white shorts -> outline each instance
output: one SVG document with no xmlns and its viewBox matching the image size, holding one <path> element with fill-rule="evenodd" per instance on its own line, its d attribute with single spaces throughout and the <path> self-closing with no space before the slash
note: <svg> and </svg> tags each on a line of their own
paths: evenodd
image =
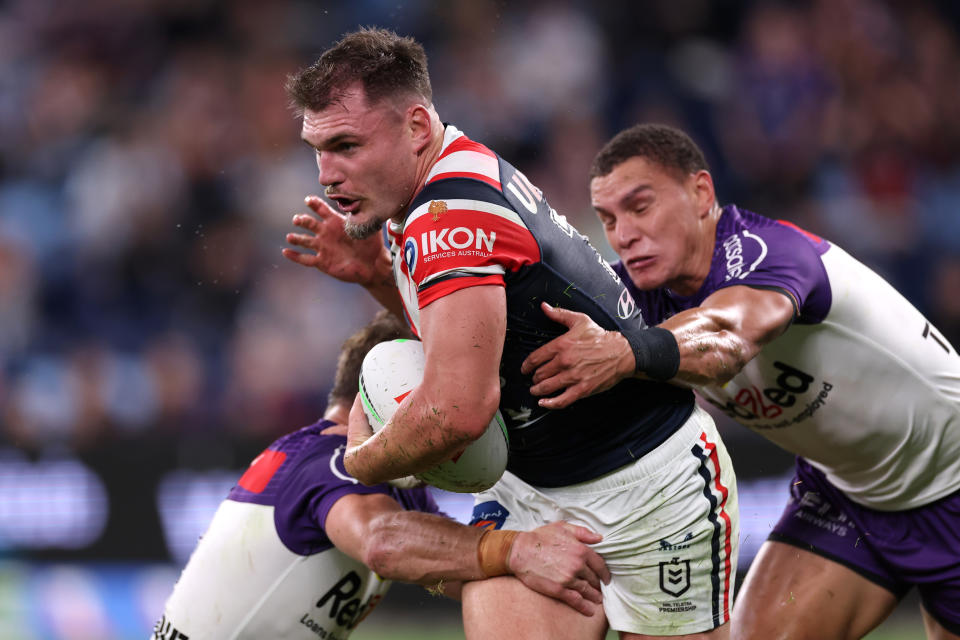
<svg viewBox="0 0 960 640">
<path fill-rule="evenodd" d="M 605 538 L 592 547 L 603 556 L 613 576 L 610 584 L 602 587 L 605 611 L 612 630 L 652 635 L 684 635 L 711 630 L 728 621 L 739 546 L 738 502 L 735 477 L 731 462 L 710 415 L 698 407 L 685 424 L 662 445 L 635 462 L 591 481 L 558 488 L 535 488 L 508 472 L 493 488 L 475 495 L 474 525 L 526 531 L 559 519 L 590 528 Z"/>
</svg>

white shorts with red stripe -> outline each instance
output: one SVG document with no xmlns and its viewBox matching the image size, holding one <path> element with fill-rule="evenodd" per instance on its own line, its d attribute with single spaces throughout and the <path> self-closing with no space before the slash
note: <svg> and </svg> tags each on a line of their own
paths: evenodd
<svg viewBox="0 0 960 640">
<path fill-rule="evenodd" d="M 475 516 L 500 511 L 496 528 L 528 530 L 561 519 L 590 528 L 605 536 L 594 548 L 604 557 L 613 577 L 611 583 L 603 587 L 604 609 L 613 630 L 652 635 L 680 635 L 708 631 L 729 621 L 739 546 L 739 524 L 736 482 L 732 464 L 711 417 L 698 407 L 681 429 L 649 454 L 629 465 L 591 481 L 560 488 L 535 488 L 508 472 L 492 489 L 476 495 Z M 488 518 L 481 526 L 495 524 Z"/>
</svg>

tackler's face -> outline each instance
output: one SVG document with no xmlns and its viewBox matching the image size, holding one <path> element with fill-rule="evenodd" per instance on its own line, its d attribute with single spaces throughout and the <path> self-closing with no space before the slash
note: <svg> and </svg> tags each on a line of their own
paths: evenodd
<svg viewBox="0 0 960 640">
<path fill-rule="evenodd" d="M 301 138 L 315 150 L 319 181 L 325 188 L 325 194 L 347 218 L 347 233 L 355 237 L 366 237 L 378 231 L 384 221 L 397 215 L 408 205 L 416 186 L 417 150 L 408 133 L 406 114 L 388 99 L 369 105 L 361 86 L 357 85 L 341 94 L 339 99 L 321 111 L 304 110 Z"/>
<path fill-rule="evenodd" d="M 701 237 L 707 227 L 702 223 L 713 202 L 712 182 L 705 171 L 685 176 L 640 156 L 635 156 L 616 166 L 609 174 L 593 178 L 590 185 L 592 204 L 604 228 L 608 242 L 620 257 L 634 285 L 643 290 L 668 287 L 686 295 L 696 291 L 688 291 L 690 278 L 699 273 L 696 248 L 713 239 Z M 704 193 L 703 180 L 709 181 L 709 203 Z"/>
</svg>

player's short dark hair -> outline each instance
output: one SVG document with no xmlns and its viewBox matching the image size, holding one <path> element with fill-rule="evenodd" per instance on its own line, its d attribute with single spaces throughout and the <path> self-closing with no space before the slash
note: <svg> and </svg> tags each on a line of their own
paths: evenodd
<svg viewBox="0 0 960 640">
<path fill-rule="evenodd" d="M 625 129 L 612 138 L 596 155 L 592 164 L 589 176 L 591 180 L 597 177 L 606 176 L 622 163 L 634 157 L 642 157 L 666 169 L 676 173 L 682 178 L 702 170 L 710 170 L 701 150 L 691 138 L 681 130 L 666 125 L 645 123 Z"/>
<path fill-rule="evenodd" d="M 427 58 L 423 47 L 412 38 L 400 36 L 389 30 L 377 28 L 364 28 L 346 35 L 323 53 L 317 61 L 287 78 L 285 87 L 294 109 L 300 114 L 305 109 L 321 111 L 339 99 L 347 88 L 360 81 L 370 104 L 402 94 L 411 94 L 421 97 L 429 103 L 432 99 L 432 90 L 427 67 Z"/>
<path fill-rule="evenodd" d="M 333 385 L 328 397 L 328 404 L 332 405 L 341 402 L 353 403 L 359 387 L 358 380 L 364 357 L 372 347 L 381 342 L 399 338 L 414 338 L 413 334 L 405 323 L 387 310 L 380 310 L 371 322 L 348 338 L 341 348 Z"/>
</svg>

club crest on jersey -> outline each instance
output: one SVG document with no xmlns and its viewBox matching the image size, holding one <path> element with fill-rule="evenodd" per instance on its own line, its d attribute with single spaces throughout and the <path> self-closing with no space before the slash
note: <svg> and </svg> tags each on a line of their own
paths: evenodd
<svg viewBox="0 0 960 640">
<path fill-rule="evenodd" d="M 440 200 L 438 201 L 431 201 L 428 208 L 428 212 L 431 216 L 434 222 L 438 222 L 442 214 L 446 213 L 448 206 L 445 201 Z"/>
<path fill-rule="evenodd" d="M 404 260 L 409 274 L 413 275 L 417 261 L 418 253 L 418 249 L 416 241 L 409 237 L 404 244 Z"/>
</svg>

